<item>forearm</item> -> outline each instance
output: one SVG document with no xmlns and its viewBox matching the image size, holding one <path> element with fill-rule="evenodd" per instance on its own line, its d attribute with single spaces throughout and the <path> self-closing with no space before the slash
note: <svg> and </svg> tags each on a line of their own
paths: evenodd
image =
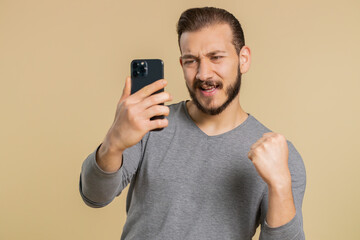
<svg viewBox="0 0 360 240">
<path fill-rule="evenodd" d="M 98 147 L 94 152 L 89 155 L 83 163 L 82 168 L 80 182 L 80 191 L 81 195 L 86 203 L 90 206 L 95 207 L 101 207 L 106 205 L 112 201 L 117 194 L 125 187 L 127 183 L 123 181 L 124 177 L 124 173 L 121 169 L 116 172 L 107 172 L 100 168 L 100 167 L 97 163 L 96 156 L 99 149 Z"/>
<path fill-rule="evenodd" d="M 305 235 L 303 230 L 302 207 L 302 203 L 305 191 L 306 183 L 306 174 L 304 165 L 301 157 L 292 144 L 288 141 L 289 149 L 289 156 L 288 163 L 289 167 L 284 169 L 283 174 L 276 173 L 272 178 L 265 178 L 269 181 L 266 181 L 267 185 L 261 207 L 262 216 L 261 217 L 261 229 L 260 240 L 305 240 Z M 280 165 L 274 162 L 271 166 L 276 166 L 276 169 L 279 169 Z"/>
<path fill-rule="evenodd" d="M 268 189 L 269 193 L 268 204 L 268 211 L 266 217 L 266 221 L 269 226 L 275 228 L 283 225 L 291 221 L 294 217 L 296 213 L 296 209 L 294 204 L 293 193 L 292 195 L 291 181 L 288 185 L 288 183 L 280 186 L 269 186 Z"/>
</svg>

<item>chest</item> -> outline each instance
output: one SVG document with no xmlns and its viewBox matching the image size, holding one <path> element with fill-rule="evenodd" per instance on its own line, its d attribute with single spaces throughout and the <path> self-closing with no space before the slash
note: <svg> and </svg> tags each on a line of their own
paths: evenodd
<svg viewBox="0 0 360 240">
<path fill-rule="evenodd" d="M 250 160 L 246 157 L 250 147 L 246 142 L 238 138 L 213 138 L 204 136 L 200 137 L 190 132 L 181 132 L 164 136 L 160 135 L 151 135 L 148 140 L 142 162 L 138 173 L 136 186 L 143 191 L 148 190 L 149 194 L 166 194 L 169 196 L 188 196 L 191 198 L 198 197 L 203 198 L 207 196 L 220 195 L 225 198 L 230 198 L 238 199 L 246 193 L 262 191 L 263 183 Z"/>
</svg>

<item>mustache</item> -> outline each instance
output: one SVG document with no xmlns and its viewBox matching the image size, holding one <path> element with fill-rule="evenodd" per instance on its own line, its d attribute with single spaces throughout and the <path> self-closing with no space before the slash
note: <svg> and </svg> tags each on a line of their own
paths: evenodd
<svg viewBox="0 0 360 240">
<path fill-rule="evenodd" d="M 193 84 L 193 88 L 199 88 L 203 86 L 214 86 L 220 89 L 224 88 L 223 87 L 223 83 L 221 81 L 207 80 L 202 80 L 196 79 Z"/>
</svg>

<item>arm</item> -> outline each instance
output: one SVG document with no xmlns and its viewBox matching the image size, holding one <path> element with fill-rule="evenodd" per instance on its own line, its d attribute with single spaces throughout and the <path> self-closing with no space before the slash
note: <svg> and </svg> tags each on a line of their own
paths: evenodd
<svg viewBox="0 0 360 240">
<path fill-rule="evenodd" d="M 149 131 L 158 128 L 165 128 L 168 124 L 167 119 L 149 120 L 152 116 L 163 115 L 167 116 L 169 113 L 169 107 L 157 105 L 171 100 L 171 96 L 165 92 L 152 95 L 155 92 L 162 88 L 166 85 L 166 80 L 161 80 L 157 81 L 145 87 L 134 94 L 130 96 L 131 82 L 128 76 L 122 96 L 118 104 L 114 121 L 103 142 L 96 151 L 89 155 L 83 164 L 80 180 L 80 192 L 82 197 L 87 204 L 93 207 L 101 207 L 110 203 L 126 186 L 130 182 L 138 167 L 142 154 L 142 140 Z"/>
<path fill-rule="evenodd" d="M 301 207 L 305 189 L 305 169 L 301 157 L 290 142 L 288 147 L 286 139 L 281 135 L 274 133 L 267 133 L 253 145 L 249 153 L 249 157 L 253 162 L 259 174 L 267 184 L 267 188 L 261 206 L 261 221 L 262 225 L 260 239 L 305 239 L 303 231 Z"/>
</svg>

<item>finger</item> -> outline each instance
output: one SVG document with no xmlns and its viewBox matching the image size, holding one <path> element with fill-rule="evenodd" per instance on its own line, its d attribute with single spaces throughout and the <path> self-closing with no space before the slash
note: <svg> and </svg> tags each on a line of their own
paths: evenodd
<svg viewBox="0 0 360 240">
<path fill-rule="evenodd" d="M 145 109 L 146 109 L 152 106 L 164 103 L 172 100 L 172 96 L 168 93 L 166 92 L 162 92 L 150 96 L 144 99 L 142 103 L 142 107 Z"/>
<path fill-rule="evenodd" d="M 252 152 L 251 149 L 248 153 L 248 157 L 252 162 Z"/>
<path fill-rule="evenodd" d="M 122 95 L 120 99 L 120 102 L 127 98 L 129 95 L 130 97 L 131 91 L 131 78 L 128 76 L 125 81 L 125 86 L 124 86 Z"/>
<path fill-rule="evenodd" d="M 150 120 L 148 122 L 148 126 L 149 130 L 152 130 L 160 128 L 164 128 L 168 126 L 168 121 L 165 117 L 164 119 Z"/>
<path fill-rule="evenodd" d="M 265 138 L 274 136 L 276 134 L 273 132 L 266 132 L 268 133 L 264 133 L 263 136 L 264 138 L 265 136 Z"/>
<path fill-rule="evenodd" d="M 160 115 L 168 116 L 170 111 L 169 108 L 169 107 L 161 105 L 156 105 L 149 108 L 144 111 L 144 117 L 147 119 L 149 119 L 155 116 L 162 116 Z"/>
<path fill-rule="evenodd" d="M 263 137 L 259 139 L 251 146 L 250 150 L 251 149 L 252 150 L 256 148 L 262 144 L 265 140 L 265 138 Z"/>
<path fill-rule="evenodd" d="M 135 93 L 133 95 L 134 98 L 141 99 L 141 100 L 149 96 L 159 90 L 164 88 L 167 84 L 167 81 L 163 79 L 162 79 L 155 81 L 155 82 L 144 87 Z"/>
</svg>

